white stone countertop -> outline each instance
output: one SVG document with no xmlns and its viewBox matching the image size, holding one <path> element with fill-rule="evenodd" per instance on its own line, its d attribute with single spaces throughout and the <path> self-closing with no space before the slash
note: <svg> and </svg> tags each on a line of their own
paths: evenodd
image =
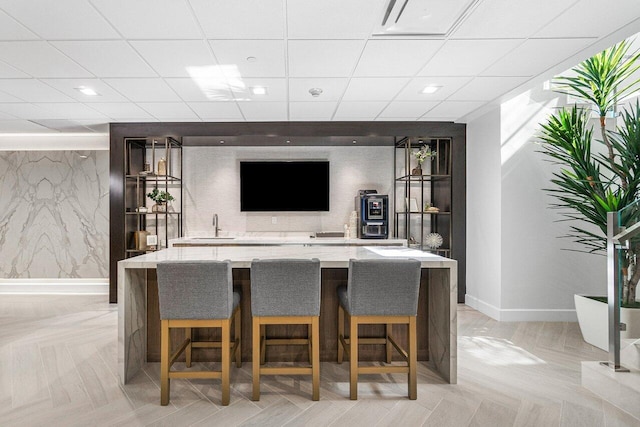
<svg viewBox="0 0 640 427">
<path fill-rule="evenodd" d="M 129 258 L 118 262 L 120 268 L 155 268 L 158 262 L 177 260 L 231 260 L 233 268 L 250 268 L 252 259 L 301 258 L 305 259 L 318 258 L 323 268 L 347 268 L 350 259 L 378 259 L 404 257 L 414 258 L 420 260 L 423 268 L 443 268 L 454 269 L 458 266 L 455 260 L 447 258 L 431 253 L 405 247 L 389 246 L 346 246 L 338 245 L 334 246 L 314 245 L 267 245 L 263 246 L 208 246 L 174 247 Z"/>
<path fill-rule="evenodd" d="M 339 245 L 362 246 L 407 246 L 407 239 L 368 239 L 333 237 L 313 237 L 309 234 L 305 235 L 285 235 L 248 235 L 215 237 L 211 236 L 197 237 L 185 237 L 169 240 L 169 247 L 180 246 L 222 246 L 281 245 Z"/>
</svg>

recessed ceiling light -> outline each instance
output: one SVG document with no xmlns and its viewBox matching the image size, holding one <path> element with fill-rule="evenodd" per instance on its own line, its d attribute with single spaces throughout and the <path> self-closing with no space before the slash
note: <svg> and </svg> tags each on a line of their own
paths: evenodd
<svg viewBox="0 0 640 427">
<path fill-rule="evenodd" d="M 83 94 L 89 96 L 98 96 L 99 94 L 93 89 L 89 87 L 85 86 L 80 86 L 73 89 L 77 90 Z"/>
<path fill-rule="evenodd" d="M 286 143 L 289 144 L 290 142 L 290 140 L 286 140 Z"/>
<path fill-rule="evenodd" d="M 253 87 L 250 87 L 251 92 L 255 95 L 266 95 L 267 93 L 267 88 L 262 86 L 257 86 Z"/>
<path fill-rule="evenodd" d="M 439 90 L 442 86 L 432 85 L 428 85 L 422 89 L 421 93 L 426 94 L 430 94 L 434 93 Z"/>
<path fill-rule="evenodd" d="M 316 97 L 321 96 L 319 95 L 323 93 L 323 90 L 320 88 L 311 88 L 310 90 L 309 88 L 309 93 L 314 97 Z"/>
<path fill-rule="evenodd" d="M 354 140 L 353 139 L 352 144 L 356 144 L 357 142 L 358 141 Z"/>
<path fill-rule="evenodd" d="M 246 59 L 247 62 L 256 62 L 257 60 L 257 58 L 253 56 L 248 56 Z"/>
<path fill-rule="evenodd" d="M 219 142 L 220 144 L 224 144 L 226 142 L 224 140 L 220 140 Z"/>
</svg>

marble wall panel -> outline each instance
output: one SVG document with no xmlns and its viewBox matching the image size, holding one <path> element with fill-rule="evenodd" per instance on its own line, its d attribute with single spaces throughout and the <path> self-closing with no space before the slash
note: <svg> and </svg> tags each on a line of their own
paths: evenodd
<svg viewBox="0 0 640 427">
<path fill-rule="evenodd" d="M 109 151 L 0 151 L 0 278 L 108 278 L 109 200 Z"/>
</svg>

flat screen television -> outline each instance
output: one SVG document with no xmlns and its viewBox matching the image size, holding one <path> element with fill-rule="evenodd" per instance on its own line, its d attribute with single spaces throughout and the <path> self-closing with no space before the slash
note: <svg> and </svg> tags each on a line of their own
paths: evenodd
<svg viewBox="0 0 640 427">
<path fill-rule="evenodd" d="M 241 211 L 252 212 L 274 212 L 329 211 L 329 161 L 297 161 L 240 161 L 240 189 Z"/>
</svg>

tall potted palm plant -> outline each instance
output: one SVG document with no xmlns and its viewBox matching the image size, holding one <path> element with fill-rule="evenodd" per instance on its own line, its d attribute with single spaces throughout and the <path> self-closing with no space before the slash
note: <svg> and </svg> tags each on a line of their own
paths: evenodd
<svg viewBox="0 0 640 427">
<path fill-rule="evenodd" d="M 630 53 L 630 42 L 624 41 L 584 61 L 572 69 L 572 75 L 558 77 L 553 80 L 554 90 L 581 100 L 585 104 L 561 108 L 541 124 L 541 152 L 560 167 L 553 175 L 551 188 L 545 189 L 554 199 L 552 207 L 560 210 L 561 216 L 572 222 L 566 237 L 577 243 L 583 252 L 606 255 L 607 213 L 630 207 L 640 196 L 640 104 L 626 108 L 620 115 L 614 130 L 606 129 L 607 115 L 614 115 L 618 101 L 636 93 L 640 88 L 640 79 L 634 77 L 634 73 L 640 69 L 640 52 Z M 636 291 L 640 276 L 640 269 L 636 268 L 640 250 L 640 242 L 632 241 L 623 262 L 623 285 L 622 306 L 630 308 L 640 307 L 636 300 Z M 604 335 L 590 337 L 579 311 L 578 315 L 585 340 L 603 349 L 607 349 L 607 334 L 606 307 L 604 307 L 604 319 L 600 321 Z M 589 120 L 594 110 L 598 114 L 599 123 L 598 137 L 594 138 L 594 127 Z M 594 309 L 595 300 L 589 306 Z M 576 304 L 580 302 L 577 295 Z"/>
</svg>

